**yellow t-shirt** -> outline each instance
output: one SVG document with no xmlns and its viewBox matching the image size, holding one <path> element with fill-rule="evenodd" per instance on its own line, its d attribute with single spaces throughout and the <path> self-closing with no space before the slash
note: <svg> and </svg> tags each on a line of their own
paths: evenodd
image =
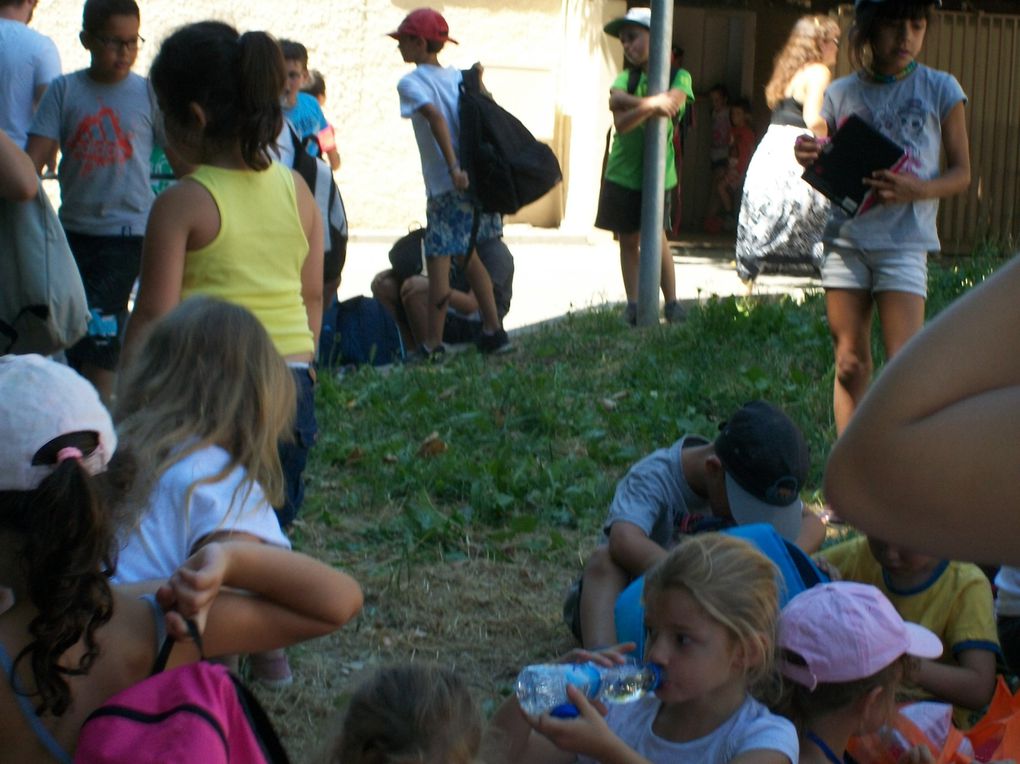
<svg viewBox="0 0 1020 764">
<path fill-rule="evenodd" d="M 298 211 L 293 176 L 288 168 L 275 162 L 266 171 L 232 170 L 203 165 L 189 176 L 207 189 L 216 203 L 220 214 L 220 231 L 206 247 L 186 253 L 181 299 L 197 294 L 214 296 L 247 307 L 260 321 L 283 356 L 314 353 L 313 340 L 301 291 L 301 271 L 309 248 Z"/>
<path fill-rule="evenodd" d="M 826 549 L 819 554 L 836 567 L 845 580 L 874 585 L 884 593 L 904 620 L 924 626 L 940 637 L 944 651 L 938 662 L 957 666 L 954 656 L 965 650 L 975 649 L 999 652 L 999 647 L 990 582 L 975 564 L 956 561 L 944 561 L 939 564 L 925 583 L 908 591 L 897 590 L 892 587 L 878 562 L 871 553 L 866 537 L 861 536 Z M 956 706 L 953 720 L 963 728 L 969 727 L 970 710 Z M 906 692 L 909 699 L 918 700 L 933 697 L 919 688 L 911 687 Z"/>
</svg>

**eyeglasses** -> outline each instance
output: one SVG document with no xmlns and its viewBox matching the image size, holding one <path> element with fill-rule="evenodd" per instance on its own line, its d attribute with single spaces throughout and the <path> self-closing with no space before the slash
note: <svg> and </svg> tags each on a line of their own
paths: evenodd
<svg viewBox="0 0 1020 764">
<path fill-rule="evenodd" d="M 140 35 L 129 39 L 125 39 L 96 34 L 91 34 L 92 39 L 99 43 L 102 47 L 111 52 L 118 52 L 122 49 L 129 51 L 137 51 L 145 41 Z"/>
</svg>

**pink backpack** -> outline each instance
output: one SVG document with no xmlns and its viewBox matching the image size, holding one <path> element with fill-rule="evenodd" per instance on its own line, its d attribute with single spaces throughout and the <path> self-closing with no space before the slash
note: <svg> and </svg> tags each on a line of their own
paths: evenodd
<svg viewBox="0 0 1020 764">
<path fill-rule="evenodd" d="M 74 760 L 78 764 L 164 764 L 176 762 L 195 764 L 288 764 L 288 757 L 266 714 L 250 691 L 223 666 L 203 661 L 163 671 L 172 641 L 168 639 L 160 653 L 154 673 L 144 680 L 114 695 L 86 718 L 81 730 Z"/>
</svg>

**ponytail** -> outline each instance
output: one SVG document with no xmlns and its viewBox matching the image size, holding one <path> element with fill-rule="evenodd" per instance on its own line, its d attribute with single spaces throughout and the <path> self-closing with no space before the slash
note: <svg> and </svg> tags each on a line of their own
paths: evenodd
<svg viewBox="0 0 1020 764">
<path fill-rule="evenodd" d="M 14 689 L 37 699 L 36 713 L 62 715 L 73 701 L 65 676 L 87 675 L 100 653 L 95 634 L 113 615 L 113 598 L 108 579 L 114 570 L 115 520 L 109 508 L 133 481 L 133 461 L 117 456 L 111 461 L 107 472 L 93 477 L 77 458 L 61 460 L 34 491 L 0 491 L 0 527 L 11 531 L 22 541 L 18 551 L 28 598 L 38 613 L 27 626 L 32 640 L 16 655 L 15 664 L 28 660 L 35 687 Z M 60 666 L 63 655 L 81 640 L 85 649 L 75 665 Z M 94 433 L 74 433 L 50 442 L 59 446 L 74 439 L 94 437 Z"/>
<path fill-rule="evenodd" d="M 200 161 L 211 153 L 239 145 L 243 160 L 252 170 L 265 170 L 272 161 L 270 152 L 282 127 L 281 99 L 284 85 L 284 63 L 279 47 L 273 38 L 265 32 L 251 32 L 241 35 L 230 25 L 215 21 L 206 21 L 183 26 L 164 41 L 150 71 L 150 79 L 166 119 L 168 131 L 195 145 Z M 205 125 L 199 126 L 192 113 L 191 103 L 200 106 L 205 114 Z"/>
<path fill-rule="evenodd" d="M 239 61 L 239 96 L 240 116 L 239 134 L 242 157 L 247 165 L 257 170 L 267 169 L 272 160 L 267 148 L 274 145 L 282 127 L 282 112 L 280 100 L 284 85 L 284 63 L 280 47 L 272 37 L 264 32 L 245 32 L 239 39 L 240 52 Z"/>
</svg>

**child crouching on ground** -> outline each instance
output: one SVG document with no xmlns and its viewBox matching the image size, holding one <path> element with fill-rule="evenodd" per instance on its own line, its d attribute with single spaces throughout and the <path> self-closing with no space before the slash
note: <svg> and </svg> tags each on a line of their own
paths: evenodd
<svg viewBox="0 0 1020 764">
<path fill-rule="evenodd" d="M 807 445 L 799 428 L 783 411 L 762 400 L 744 404 L 722 425 L 714 442 L 692 434 L 637 461 L 618 484 L 604 527 L 604 537 L 587 562 L 580 584 L 574 586 L 565 603 L 564 617 L 578 639 L 589 649 L 617 643 L 614 607 L 621 592 L 661 558 L 683 535 L 753 523 L 769 523 L 784 539 L 796 543 L 807 552 L 816 551 L 824 537 L 824 526 L 803 504 L 799 495 L 807 478 L 810 460 Z"/>
<path fill-rule="evenodd" d="M 660 666 L 663 679 L 653 694 L 629 703 L 611 706 L 605 719 L 578 691 L 571 692 L 571 700 L 581 710 L 580 718 L 565 720 L 549 716 L 527 717 L 513 696 L 494 715 L 490 733 L 493 740 L 502 739 L 509 761 L 532 764 L 585 763 L 620 764 L 686 762 L 705 764 L 794 764 L 798 758 L 797 734 L 789 721 L 772 714 L 757 697 L 766 697 L 776 685 L 774 650 L 778 615 L 777 571 L 771 561 L 744 540 L 710 532 L 684 540 L 648 574 L 645 589 L 645 623 L 648 633 L 645 660 Z M 624 662 L 618 651 L 596 654 L 577 650 L 567 660 L 590 659 L 601 656 Z"/>
</svg>

